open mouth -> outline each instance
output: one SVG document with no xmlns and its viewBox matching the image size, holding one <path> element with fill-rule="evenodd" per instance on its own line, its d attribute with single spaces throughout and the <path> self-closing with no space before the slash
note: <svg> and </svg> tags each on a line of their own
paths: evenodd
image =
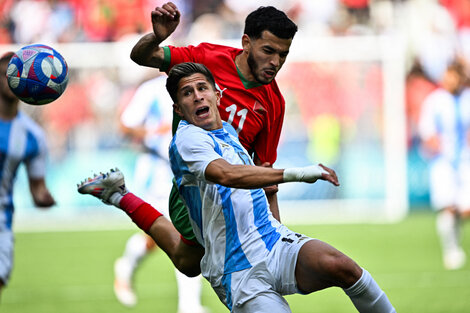
<svg viewBox="0 0 470 313">
<path fill-rule="evenodd" d="M 196 116 L 200 117 L 205 115 L 208 114 L 209 110 L 209 108 L 207 105 L 206 107 L 202 107 L 198 109 L 197 108 L 196 115 Z"/>
</svg>

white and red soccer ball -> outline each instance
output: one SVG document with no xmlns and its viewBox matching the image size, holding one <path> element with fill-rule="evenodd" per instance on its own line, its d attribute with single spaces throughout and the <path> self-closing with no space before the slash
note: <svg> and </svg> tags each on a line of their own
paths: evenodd
<svg viewBox="0 0 470 313">
<path fill-rule="evenodd" d="M 40 44 L 32 44 L 24 47 L 17 51 L 12 57 L 8 65 L 7 72 L 7 76 L 9 87 L 18 98 L 27 103 L 35 105 L 41 105 L 49 103 L 55 100 L 65 91 L 68 81 L 68 67 L 64 58 L 54 49 L 48 46 Z"/>
</svg>

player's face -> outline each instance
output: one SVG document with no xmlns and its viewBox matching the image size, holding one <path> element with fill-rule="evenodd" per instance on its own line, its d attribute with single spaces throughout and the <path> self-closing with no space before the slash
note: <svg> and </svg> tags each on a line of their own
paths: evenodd
<svg viewBox="0 0 470 313">
<path fill-rule="evenodd" d="M 8 80 L 7 82 L 6 74 L 8 63 L 6 62 L 0 62 L 0 96 L 5 100 L 9 102 L 14 102 L 18 100 L 11 90 L 8 85 Z"/>
<path fill-rule="evenodd" d="M 248 50 L 248 56 L 247 60 L 250 70 L 256 81 L 262 84 L 269 84 L 275 77 L 278 71 L 279 71 L 286 60 L 292 40 L 293 39 L 283 39 L 276 36 L 268 31 L 263 31 L 261 38 L 254 40 L 249 39 Z"/>
<path fill-rule="evenodd" d="M 222 128 L 222 123 L 217 106 L 219 105 L 220 97 L 220 93 L 214 89 L 205 76 L 199 72 L 190 76 L 181 79 L 178 86 L 177 97 L 178 103 L 174 105 L 175 112 L 181 116 L 190 123 L 207 130 L 213 130 Z"/>
</svg>

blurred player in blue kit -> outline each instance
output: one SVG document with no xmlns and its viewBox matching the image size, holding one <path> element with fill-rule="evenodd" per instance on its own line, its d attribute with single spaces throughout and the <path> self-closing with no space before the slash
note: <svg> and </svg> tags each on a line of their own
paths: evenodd
<svg viewBox="0 0 470 313">
<path fill-rule="evenodd" d="M 202 274 L 211 284 L 218 297 L 232 313 L 259 312 L 292 312 L 283 296 L 295 293 L 306 294 L 334 286 L 342 288 L 349 297 L 359 312 L 396 312 L 387 297 L 369 273 L 344 254 L 324 242 L 291 231 L 273 217 L 263 187 L 286 182 L 302 182 L 313 183 L 320 179 L 339 187 L 338 180 L 334 171 L 322 165 L 316 165 L 300 168 L 278 169 L 255 166 L 247 151 L 243 148 L 233 127 L 222 120 L 217 107 L 220 103 L 221 93 L 216 88 L 214 77 L 204 65 L 193 63 L 180 63 L 170 70 L 167 82 L 167 89 L 173 100 L 174 111 L 183 118 L 170 145 L 170 162 L 180 193 L 187 208 L 197 241 L 205 249 L 200 264 Z M 80 193 L 92 195 L 125 211 L 139 227 L 146 231 L 157 241 L 177 241 L 181 239 L 164 230 L 171 227 L 168 220 L 154 208 L 127 190 L 122 172 L 112 171 L 82 182 L 77 188 Z"/>
<path fill-rule="evenodd" d="M 172 176 L 168 155 L 168 148 L 172 135 L 171 131 L 173 114 L 171 105 L 172 101 L 165 88 L 166 76 L 162 74 L 143 83 L 138 87 L 130 101 L 122 112 L 120 121 L 123 133 L 140 143 L 142 152 L 137 157 L 132 188 L 142 191 L 145 199 L 154 206 L 162 209 L 168 218 L 168 198 L 172 185 Z M 138 233 L 131 236 L 127 241 L 123 255 L 115 261 L 115 275 L 114 290 L 117 298 L 123 305 L 131 307 L 137 303 L 137 298 L 132 285 L 134 274 L 142 260 L 151 252 L 155 250 L 156 244 L 152 238 L 143 233 Z M 178 288 L 178 313 L 201 313 L 205 311 L 200 302 L 202 284 L 200 277 L 189 278 L 175 269 Z"/>
<path fill-rule="evenodd" d="M 0 293 L 9 280 L 13 265 L 14 239 L 12 228 L 14 208 L 13 199 L 13 190 L 16 174 L 21 163 L 25 163 L 29 184 L 30 192 L 35 205 L 44 208 L 54 205 L 55 201 L 48 189 L 45 182 L 46 157 L 47 151 L 45 136 L 42 129 L 30 118 L 19 110 L 19 100 L 9 88 L 6 75 L 8 64 L 14 52 L 7 52 L 0 57 Z"/>
<path fill-rule="evenodd" d="M 460 229 L 461 219 L 470 217 L 470 89 L 465 85 L 468 83 L 464 65 L 457 60 L 447 68 L 440 82 L 440 87 L 428 95 L 423 102 L 419 123 L 419 132 L 423 145 L 424 150 L 430 158 L 430 189 L 431 203 L 434 209 L 438 211 L 436 225 L 442 248 L 444 268 L 454 270 L 463 267 L 466 261 L 466 256 L 460 242 Z"/>
</svg>

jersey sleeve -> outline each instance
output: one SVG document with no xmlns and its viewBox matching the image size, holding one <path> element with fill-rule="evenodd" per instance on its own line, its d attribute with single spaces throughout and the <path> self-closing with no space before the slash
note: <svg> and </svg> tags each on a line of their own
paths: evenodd
<svg viewBox="0 0 470 313">
<path fill-rule="evenodd" d="M 174 65 L 186 62 L 205 63 L 205 55 L 204 44 L 201 44 L 197 46 L 188 45 L 190 46 L 182 47 L 168 46 L 164 47 L 164 60 L 162 65 L 161 70 L 167 73 Z"/>
<path fill-rule="evenodd" d="M 132 98 L 124 110 L 121 116 L 121 121 L 123 125 L 130 128 L 134 128 L 143 125 L 144 122 L 150 108 L 150 101 L 152 98 L 152 94 L 149 95 L 149 89 L 147 84 L 145 84 L 138 87 Z"/>
<path fill-rule="evenodd" d="M 182 129 L 177 132 L 174 142 L 170 148 L 170 154 L 173 170 L 176 178 L 180 177 L 184 178 L 185 175 L 193 175 L 196 179 L 205 181 L 205 171 L 208 164 L 217 159 L 221 158 L 221 155 L 215 151 L 215 143 L 211 136 L 206 132 L 195 127 L 188 126 Z M 191 180 L 186 178 L 186 181 Z"/>
</svg>

